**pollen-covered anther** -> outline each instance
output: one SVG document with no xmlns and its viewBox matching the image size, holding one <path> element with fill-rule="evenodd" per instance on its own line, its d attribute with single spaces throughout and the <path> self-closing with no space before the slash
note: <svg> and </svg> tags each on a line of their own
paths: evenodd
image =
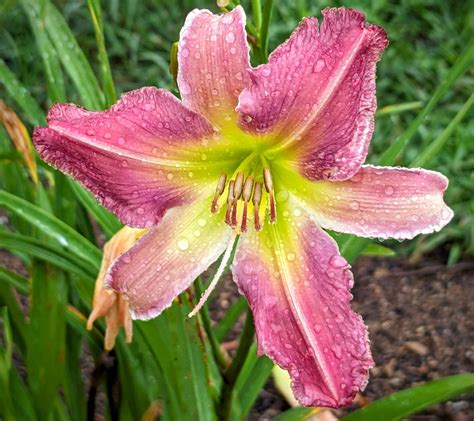
<svg viewBox="0 0 474 421">
<path fill-rule="evenodd" d="M 276 221 L 276 205 L 273 185 L 273 181 L 271 175 L 270 169 L 268 168 L 264 168 L 263 170 L 263 174 L 265 189 L 269 196 L 269 209 L 270 223 L 275 223 Z"/>
<path fill-rule="evenodd" d="M 234 202 L 234 187 L 235 181 L 232 179 L 229 183 L 227 201 L 227 207 L 226 212 L 225 221 L 227 225 L 231 226 L 231 220 L 232 206 Z"/>
<path fill-rule="evenodd" d="M 237 215 L 238 201 L 240 198 L 242 193 L 244 182 L 244 176 L 243 172 L 239 172 L 236 177 L 235 180 L 233 192 L 234 194 L 234 200 L 232 204 L 231 226 L 233 227 L 237 226 Z"/>
<path fill-rule="evenodd" d="M 254 224 L 256 231 L 260 231 L 262 228 L 259 215 L 259 207 L 262 200 L 262 185 L 260 182 L 256 182 L 252 199 L 252 203 L 254 208 Z"/>
<path fill-rule="evenodd" d="M 219 211 L 218 200 L 223 193 L 225 188 L 227 177 L 226 173 L 222 173 L 219 178 L 217 183 L 215 195 L 212 202 L 211 207 L 211 211 L 212 213 L 216 213 Z"/>
<path fill-rule="evenodd" d="M 246 180 L 243 189 L 242 194 L 242 198 L 244 202 L 241 226 L 241 232 L 246 232 L 247 230 L 247 221 L 248 203 L 251 198 L 254 184 L 254 182 L 253 178 L 249 176 Z"/>
</svg>

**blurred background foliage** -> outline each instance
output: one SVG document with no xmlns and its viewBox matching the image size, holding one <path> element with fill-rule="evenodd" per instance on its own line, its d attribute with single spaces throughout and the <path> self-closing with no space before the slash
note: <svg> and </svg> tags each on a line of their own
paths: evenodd
<svg viewBox="0 0 474 421">
<path fill-rule="evenodd" d="M 23 156 L 29 148 L 11 144 L 11 135 L 0 125 L 0 244 L 19 259 L 20 266 L 0 269 L 0 315 L 2 331 L 0 343 L 0 413 L 6 419 L 82 419 L 96 412 L 96 402 L 113 419 L 152 418 L 160 413 L 163 419 L 212 419 L 223 385 L 227 384 L 228 357 L 220 354 L 219 345 L 247 306 L 240 298 L 213 332 L 205 309 L 197 319 L 188 320 L 185 316 L 194 303 L 189 293 L 159 318 L 149 322 L 136 322 L 134 343 L 127 348 L 121 335 L 114 353 L 102 353 L 104 323 L 98 323 L 92 332 L 85 331 L 85 320 L 90 311 L 93 283 L 101 260 L 100 246 L 121 226 L 114 216 L 104 210 L 78 185 L 37 160 L 40 183 L 36 183 L 36 167 L 24 165 Z M 385 27 L 391 43 L 378 67 L 378 111 L 369 162 L 407 166 L 421 166 L 443 172 L 451 181 L 445 200 L 455 210 L 455 219 L 441 232 L 401 244 L 390 242 L 382 244 L 416 260 L 431 251 L 452 265 L 464 255 L 474 255 L 474 23 L 473 0 L 462 2 L 432 0 L 296 1 L 275 1 L 269 36 L 270 51 L 287 38 L 303 16 L 318 16 L 326 6 L 351 6 L 365 11 L 368 21 Z M 107 0 L 99 7 L 99 0 L 1 0 L 0 5 L 0 98 L 19 115 L 26 129 L 0 106 L 3 124 L 13 121 L 20 132 L 31 132 L 34 125 L 45 124 L 45 110 L 55 101 L 75 102 L 92 109 L 105 108 L 120 93 L 149 84 L 177 91 L 168 69 L 171 45 L 176 42 L 187 12 L 197 7 L 219 11 L 211 0 Z M 230 388 L 232 417 L 237 420 L 248 413 L 273 368 L 269 359 L 255 357 L 255 344 L 248 343 L 239 374 Z M 396 405 L 396 398 L 376 406 L 375 419 L 394 419 L 474 387 L 473 377 L 465 375 L 427 386 L 410 408 Z M 336 236 L 346 257 L 352 262 L 361 251 L 390 255 L 390 251 L 365 240 Z M 251 1 L 241 1 L 251 22 Z M 398 402 L 411 402 L 405 394 Z M 298 419 L 294 413 L 285 419 Z"/>
</svg>

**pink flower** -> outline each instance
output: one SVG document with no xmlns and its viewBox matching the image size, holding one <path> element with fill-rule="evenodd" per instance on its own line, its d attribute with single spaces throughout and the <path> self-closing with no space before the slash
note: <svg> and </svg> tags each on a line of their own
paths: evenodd
<svg viewBox="0 0 474 421">
<path fill-rule="evenodd" d="M 326 9 L 320 26 L 315 18 L 304 19 L 287 42 L 275 50 L 267 64 L 251 69 L 245 30 L 245 15 L 241 7 L 221 16 L 197 9 L 189 14 L 180 36 L 178 81 L 182 102 L 163 89 L 145 88 L 128 93 L 108 111 L 90 112 L 72 105 L 55 105 L 48 114 L 49 127 L 35 129 L 34 142 L 44 160 L 77 179 L 128 226 L 152 229 L 115 263 L 107 275 L 107 284 L 126 298 L 135 318 L 148 319 L 158 315 L 225 251 L 228 255 L 236 234 L 240 234 L 232 270 L 234 279 L 253 310 L 260 354 L 266 354 L 290 373 L 296 398 L 303 404 L 336 407 L 350 403 L 358 390 L 364 387 L 373 363 L 362 318 L 350 309 L 352 275 L 334 240 L 320 228 L 370 237 L 405 239 L 441 229 L 453 215 L 442 199 L 448 180 L 437 172 L 415 169 L 363 166 L 374 125 L 376 63 L 387 44 L 386 34 L 380 27 L 366 24 L 363 13 L 349 9 Z"/>
</svg>

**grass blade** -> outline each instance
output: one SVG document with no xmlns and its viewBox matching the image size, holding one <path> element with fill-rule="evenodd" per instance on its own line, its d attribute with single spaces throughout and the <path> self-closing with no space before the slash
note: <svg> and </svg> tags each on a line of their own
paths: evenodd
<svg viewBox="0 0 474 421">
<path fill-rule="evenodd" d="M 59 245 L 85 260 L 91 264 L 93 268 L 99 268 L 101 260 L 101 251 L 72 228 L 54 216 L 39 207 L 34 205 L 29 202 L 4 191 L 0 191 L 0 207 L 4 207 L 16 215 L 28 221 L 45 235 L 53 240 Z"/>
<path fill-rule="evenodd" d="M 87 1 L 95 32 L 102 79 L 102 83 L 105 97 L 106 105 L 109 106 L 115 102 L 117 98 L 109 61 L 105 45 L 102 16 L 101 11 L 100 0 L 89 0 Z"/>
<path fill-rule="evenodd" d="M 46 123 L 45 115 L 36 102 L 30 95 L 25 87 L 24 88 L 2 59 L 0 59 L 0 81 L 5 87 L 11 96 L 17 103 L 19 107 L 23 110 L 29 122 L 34 125 L 45 125 Z"/>
<path fill-rule="evenodd" d="M 390 146 L 382 155 L 377 163 L 380 165 L 393 165 L 399 154 L 403 151 L 409 140 L 413 137 L 424 120 L 431 112 L 453 84 L 471 67 L 474 60 L 474 41 L 469 45 L 456 61 L 444 79 L 439 85 L 423 110 L 418 115 L 412 123 Z"/>
<path fill-rule="evenodd" d="M 425 384 L 398 392 L 376 401 L 348 416 L 342 418 L 341 421 L 385 420 L 387 421 L 398 420 L 420 411 L 439 402 L 445 401 L 466 392 L 470 392 L 474 391 L 474 374 L 460 374 L 432 381 Z"/>
</svg>

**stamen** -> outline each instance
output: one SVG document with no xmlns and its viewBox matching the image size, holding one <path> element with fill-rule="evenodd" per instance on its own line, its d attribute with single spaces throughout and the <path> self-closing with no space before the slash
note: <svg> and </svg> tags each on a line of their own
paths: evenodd
<svg viewBox="0 0 474 421">
<path fill-rule="evenodd" d="M 237 203 L 242 193 L 243 186 L 244 176 L 243 172 L 239 172 L 236 176 L 234 186 L 234 200 L 232 206 L 232 213 L 231 222 L 232 222 L 231 226 L 233 227 L 237 226 L 237 209 L 238 205 Z"/>
<path fill-rule="evenodd" d="M 263 173 L 265 188 L 269 196 L 270 218 L 270 223 L 275 223 L 276 221 L 276 207 L 273 187 L 273 183 L 270 170 L 269 168 L 264 168 Z"/>
<path fill-rule="evenodd" d="M 229 182 L 228 194 L 227 201 L 227 207 L 226 212 L 225 221 L 227 225 L 231 226 L 231 219 L 232 205 L 234 201 L 234 179 Z"/>
<path fill-rule="evenodd" d="M 242 233 L 247 231 L 247 222 L 248 202 L 251 198 L 253 187 L 253 178 L 249 176 L 246 180 L 244 185 L 242 194 L 242 198 L 244 201 L 243 213 L 242 218 L 241 229 Z"/>
<path fill-rule="evenodd" d="M 234 244 L 236 235 L 234 234 L 226 249 L 218 269 L 208 287 L 193 310 L 188 314 L 189 319 L 190 318 L 196 315 L 200 310 L 205 303 L 216 286 L 226 267 L 230 259 Z"/>
<path fill-rule="evenodd" d="M 226 173 L 222 173 L 219 178 L 217 183 L 215 195 L 211 205 L 211 212 L 213 213 L 217 213 L 219 209 L 217 201 L 224 191 L 226 183 L 227 177 Z"/>
<path fill-rule="evenodd" d="M 260 222 L 259 215 L 259 206 L 261 202 L 262 198 L 262 185 L 260 182 L 256 182 L 254 191 L 252 201 L 254 208 L 254 225 L 256 230 L 259 231 L 263 228 Z"/>
</svg>

